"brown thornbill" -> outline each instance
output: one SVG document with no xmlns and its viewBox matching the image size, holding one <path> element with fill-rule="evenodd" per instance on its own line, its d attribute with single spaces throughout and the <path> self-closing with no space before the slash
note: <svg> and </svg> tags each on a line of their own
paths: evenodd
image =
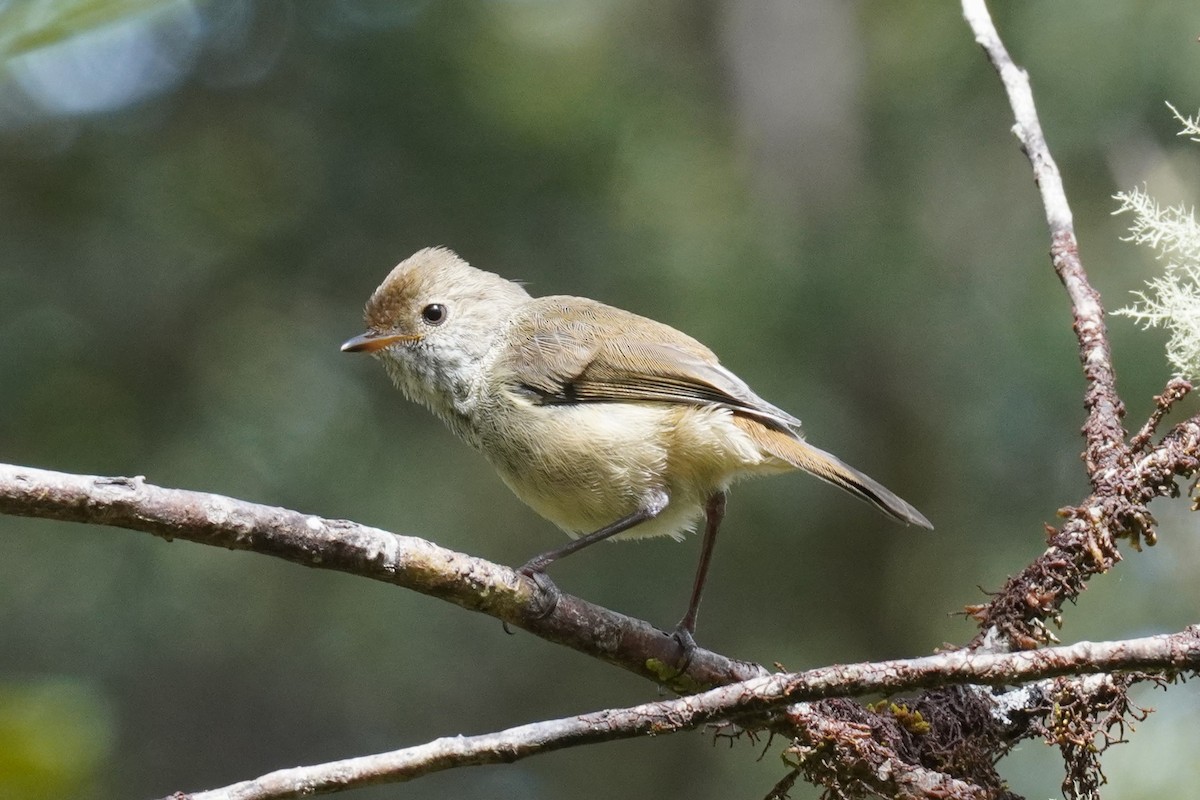
<svg viewBox="0 0 1200 800">
<path fill-rule="evenodd" d="M 408 399 L 422 403 L 487 458 L 518 497 L 573 538 L 569 544 L 534 557 L 520 569 L 553 597 L 555 589 L 543 573 L 550 563 L 602 539 L 666 535 L 679 539 L 703 517 L 705 528 L 700 560 L 687 610 L 675 632 L 683 646 L 691 649 L 701 594 L 729 486 L 740 478 L 802 469 L 857 496 L 901 523 L 933 528 L 917 509 L 866 475 L 803 440 L 799 420 L 760 398 L 704 345 L 668 325 L 590 299 L 567 296 L 531 297 L 520 284 L 472 267 L 447 248 L 427 248 L 397 265 L 370 298 L 365 311 L 366 332 L 342 344 L 342 351 L 373 353 Z"/>
</svg>

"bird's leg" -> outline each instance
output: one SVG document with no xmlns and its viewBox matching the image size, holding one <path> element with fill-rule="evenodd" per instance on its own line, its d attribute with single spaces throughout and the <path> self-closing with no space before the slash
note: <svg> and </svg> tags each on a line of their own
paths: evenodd
<svg viewBox="0 0 1200 800">
<path fill-rule="evenodd" d="M 684 650 L 685 656 L 697 647 L 694 636 L 700 602 L 710 564 L 717 533 L 726 509 L 727 495 L 725 491 L 717 491 L 708 498 L 705 508 L 706 525 L 701 547 L 700 559 L 697 567 L 688 609 L 676 627 L 674 636 Z"/>
<path fill-rule="evenodd" d="M 558 602 L 561 592 L 550 578 L 545 575 L 546 568 L 552 563 L 593 544 L 621 533 L 658 515 L 667 505 L 669 498 L 665 492 L 659 491 L 652 495 L 635 511 L 602 528 L 573 540 L 563 546 L 543 553 L 531 559 L 522 566 L 517 571 L 532 580 L 540 589 L 542 610 L 537 615 L 540 619 L 552 613 Z"/>
</svg>

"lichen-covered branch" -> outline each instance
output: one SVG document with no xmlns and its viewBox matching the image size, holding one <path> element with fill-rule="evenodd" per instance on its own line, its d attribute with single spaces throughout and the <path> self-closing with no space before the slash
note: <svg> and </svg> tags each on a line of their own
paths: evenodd
<svg viewBox="0 0 1200 800">
<path fill-rule="evenodd" d="M 1026 649 L 1055 639 L 1046 622 L 1057 624 L 1062 605 L 1082 592 L 1090 578 L 1111 568 L 1121 557 L 1116 545 L 1116 537 L 1127 536 L 1135 548 L 1155 542 L 1154 519 L 1147 506 L 1154 498 L 1179 495 L 1178 479 L 1192 477 L 1200 472 L 1200 415 L 1177 425 L 1156 445 L 1144 449 L 1127 462 L 1106 472 L 1104 492 L 1095 492 L 1078 505 L 1058 511 L 1065 521 L 1059 528 L 1047 527 L 1048 546 L 1041 556 L 1009 579 L 988 603 L 969 607 L 967 612 L 980 622 L 982 631 L 972 645 L 979 646 L 990 636 Z M 1157 425 L 1157 420 L 1150 420 L 1146 426 Z"/>
<path fill-rule="evenodd" d="M 1062 605 L 1077 598 L 1092 577 L 1111 569 L 1121 558 L 1116 540 L 1127 537 L 1135 549 L 1156 543 L 1155 521 L 1147 505 L 1157 497 L 1179 495 L 1178 479 L 1194 477 L 1200 469 L 1200 415 L 1178 425 L 1156 445 L 1152 441 L 1166 413 L 1192 389 L 1186 381 L 1173 379 L 1156 399 L 1156 409 L 1127 444 L 1123 423 L 1124 407 L 1118 395 L 1101 300 L 1084 270 L 1062 181 L 1042 132 L 1027 74 L 1014 63 L 997 32 L 984 0 L 962 0 L 963 14 L 1005 87 L 1016 123 L 1013 128 L 1029 160 L 1040 191 L 1050 235 L 1052 263 L 1068 294 L 1086 384 L 1083 461 L 1093 491 L 1081 504 L 1058 511 L 1065 520 L 1058 528 L 1046 526 L 1047 550 L 1008 581 L 987 603 L 969 607 L 966 611 L 980 623 L 980 634 L 969 644 L 972 650 L 989 651 L 1038 647 L 1056 640 L 1049 626 L 1061 624 Z M 1042 705 L 1028 698 L 1024 736 L 1040 734 L 1062 749 L 1067 775 L 1062 789 L 1066 798 L 1098 798 L 1098 788 L 1104 781 L 1098 758 L 1106 745 L 1122 740 L 1123 726 L 1145 714 L 1129 701 L 1127 691 L 1131 682 L 1149 677 L 1126 674 L 1089 681 L 1059 679 Z"/>
<path fill-rule="evenodd" d="M 1136 456 L 1141 454 L 1148 448 L 1154 435 L 1166 414 L 1193 389 L 1191 383 L 1181 378 L 1173 378 L 1167 384 L 1162 394 L 1155 396 L 1155 409 L 1139 431 L 1130 439 L 1130 452 Z"/>
<path fill-rule="evenodd" d="M 1097 798 L 1099 788 L 1106 780 L 1100 764 L 1100 757 L 1111 745 L 1124 742 L 1127 730 L 1147 717 L 1149 710 L 1138 707 L 1129 697 L 1129 690 L 1135 682 L 1149 681 L 1162 686 L 1167 681 L 1161 676 L 1134 672 L 1056 679 L 1040 693 L 1043 699 L 1039 707 L 1029 709 L 1034 716 L 1030 735 L 1043 737 L 1047 743 L 1057 746 L 1062 754 L 1066 771 L 1062 786 L 1065 798 Z"/>
<path fill-rule="evenodd" d="M 996 797 L 995 792 L 903 758 L 880 737 L 874 737 L 867 710 L 855 705 L 859 719 L 848 719 L 835 708 L 809 705 L 821 698 L 893 693 L 932 686 L 1017 684 L 1057 676 L 1153 670 L 1170 675 L 1200 669 L 1200 625 L 1177 633 L 1118 642 L 1080 643 L 1072 646 L 1003 654 L 959 651 L 914 659 L 826 667 L 799 673 L 764 676 L 682 698 L 534 723 L 491 734 L 441 739 L 416 747 L 320 765 L 282 770 L 222 789 L 174 796 L 176 800 L 280 800 L 387 782 L 400 782 L 453 767 L 512 762 L 539 753 L 596 742 L 661 734 L 694 728 L 712 721 L 732 718 L 747 726 L 779 725 L 767 715 L 785 709 L 782 720 L 802 732 L 788 752 L 798 768 L 815 776 L 826 769 L 825 783 L 856 783 L 841 788 L 900 797 L 935 797 L 977 800 Z M 892 714 L 895 724 L 918 738 L 929 735 L 929 726 L 920 713 Z M 983 711 L 1002 721 L 1009 713 L 978 691 Z M 860 768 L 852 774 L 844 768 L 857 759 Z"/>
<path fill-rule="evenodd" d="M 889 798 L 938 798 L 942 800 L 1012 800 L 1012 796 L 996 788 L 1002 784 L 998 779 L 981 785 L 923 765 L 920 755 L 899 743 L 920 734 L 906 727 L 901 719 L 888 715 L 877 714 L 847 701 L 826 701 L 818 704 L 801 704 L 790 708 L 786 716 L 799 732 L 785 751 L 785 759 L 794 766 L 795 773 L 802 774 L 811 782 L 828 787 L 826 796 L 837 798 L 854 798 L 872 795 Z M 958 763 L 956 772 L 961 775 L 966 771 Z M 985 769 L 995 775 L 990 760 Z"/>
<path fill-rule="evenodd" d="M 1158 408 L 1128 445 L 1122 419 L 1125 410 L 1116 390 L 1114 369 L 1099 295 L 1090 284 L 1080 258 L 1070 210 L 1060 176 L 1041 129 L 1027 74 L 1013 62 L 994 26 L 984 0 L 962 0 L 964 16 L 1001 79 L 1017 122 L 1013 128 L 1030 162 L 1039 188 L 1050 233 L 1052 263 L 1070 298 L 1085 380 L 1084 462 L 1093 493 L 1080 504 L 1059 511 L 1066 520 L 1058 529 L 1047 527 L 1048 546 L 1044 554 L 1008 581 L 988 603 L 970 607 L 967 611 L 980 622 L 981 633 L 971 644 L 977 648 L 1035 647 L 1055 640 L 1047 623 L 1059 624 L 1061 607 L 1082 592 L 1091 576 L 1107 571 L 1122 558 L 1116 540 L 1127 537 L 1135 548 L 1155 542 L 1154 520 L 1146 505 L 1154 497 L 1178 494 L 1176 477 L 1189 477 L 1196 473 L 1196 441 L 1182 429 L 1197 425 L 1196 419 L 1182 425 L 1158 447 L 1150 448 L 1150 439 L 1166 411 L 1191 388 L 1174 380 L 1158 400 Z"/>
</svg>

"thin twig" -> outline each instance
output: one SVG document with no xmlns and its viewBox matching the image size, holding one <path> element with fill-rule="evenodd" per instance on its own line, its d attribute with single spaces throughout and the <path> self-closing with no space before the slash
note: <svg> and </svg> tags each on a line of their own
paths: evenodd
<svg viewBox="0 0 1200 800">
<path fill-rule="evenodd" d="M 1171 379 L 1167 384 L 1162 394 L 1155 396 L 1155 409 L 1142 427 L 1130 441 L 1130 449 L 1133 454 L 1144 452 L 1162 420 L 1172 407 L 1190 392 L 1193 387 L 1189 381 L 1177 377 Z"/>
<path fill-rule="evenodd" d="M 914 659 L 826 667 L 799 673 L 770 675 L 676 699 L 534 723 L 491 734 L 444 738 L 416 747 L 313 766 L 286 769 L 225 788 L 191 794 L 177 793 L 174 800 L 280 800 L 382 783 L 400 782 L 453 767 L 512 762 L 532 755 L 585 744 L 686 730 L 720 719 L 757 715 L 827 697 L 897 692 L 952 684 L 1011 685 L 1058 676 L 1152 670 L 1173 674 L 1200 669 L 1200 625 L 1176 633 L 1105 643 L 1081 642 L 1071 646 L 1004 654 L 958 651 Z M 975 787 L 924 768 L 907 774 L 905 786 L 928 794 L 936 787 L 945 796 L 980 798 L 990 796 Z M 807 718 L 806 725 L 819 734 L 828 717 Z M 867 735 L 861 744 L 881 750 L 880 758 L 895 759 Z M 812 713 L 802 705 L 789 712 L 804 717 Z"/>
</svg>

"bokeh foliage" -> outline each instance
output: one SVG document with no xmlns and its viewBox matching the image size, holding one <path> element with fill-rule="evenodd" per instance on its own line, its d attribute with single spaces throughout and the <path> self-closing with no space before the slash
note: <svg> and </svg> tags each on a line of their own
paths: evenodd
<svg viewBox="0 0 1200 800">
<path fill-rule="evenodd" d="M 956 611 L 1041 550 L 1041 524 L 1087 491 L 1077 460 L 1082 387 L 1065 300 L 1048 265 L 1046 231 L 1000 88 L 951 3 L 837 0 L 637 3 L 629 0 L 345 1 L 328 3 L 33 0 L 0 6 L 0 450 L 4 461 L 99 474 L 145 474 L 149 480 L 356 519 L 512 564 L 560 541 L 559 534 L 513 499 L 485 465 L 422 410 L 405 404 L 375 365 L 336 352 L 360 327 L 360 305 L 391 265 L 422 245 L 448 244 L 475 264 L 527 282 L 533 292 L 586 294 L 667 321 L 708 343 L 763 396 L 805 419 L 810 437 L 914 501 L 939 527 L 932 535 L 903 530 L 814 480 L 778 477 L 735 490 L 700 625 L 701 642 L 728 654 L 796 667 L 921 653 L 972 633 Z M 653 698 L 645 683 L 427 599 L 350 578 L 120 531 L 0 518 L 0 797 L 139 797 L 216 786 L 290 764 L 325 760 Z M 1017 59 L 1030 70 L 1048 136 L 1073 200 L 1086 265 L 1112 307 L 1153 268 L 1121 235 L 1110 195 L 1145 181 L 1163 203 L 1193 203 L 1198 166 L 1162 103 L 1197 108 L 1200 14 L 1193 2 L 1066 1 L 996 3 L 997 21 Z M 508 767 L 440 775 L 403 788 L 404 797 L 756 797 L 783 773 L 772 757 L 756 764 L 748 746 L 713 749 L 696 734 L 561 753 Z M 1069 610 L 1064 639 L 1118 637 L 1195 623 L 1199 549 L 1181 505 L 1161 504 L 1162 544 L 1124 563 Z M 668 626 L 683 609 L 696 541 L 605 545 L 555 569 L 564 589 Z M 1108 762 L 1112 798 L 1161 797 L 1194 783 L 1193 695 L 1184 689 Z M 1158 338 L 1113 321 L 1120 386 L 1137 421 L 1169 373 Z M 1029 745 L 1002 768 L 1016 790 L 1043 797 L 1058 791 L 1055 756 Z"/>
</svg>

